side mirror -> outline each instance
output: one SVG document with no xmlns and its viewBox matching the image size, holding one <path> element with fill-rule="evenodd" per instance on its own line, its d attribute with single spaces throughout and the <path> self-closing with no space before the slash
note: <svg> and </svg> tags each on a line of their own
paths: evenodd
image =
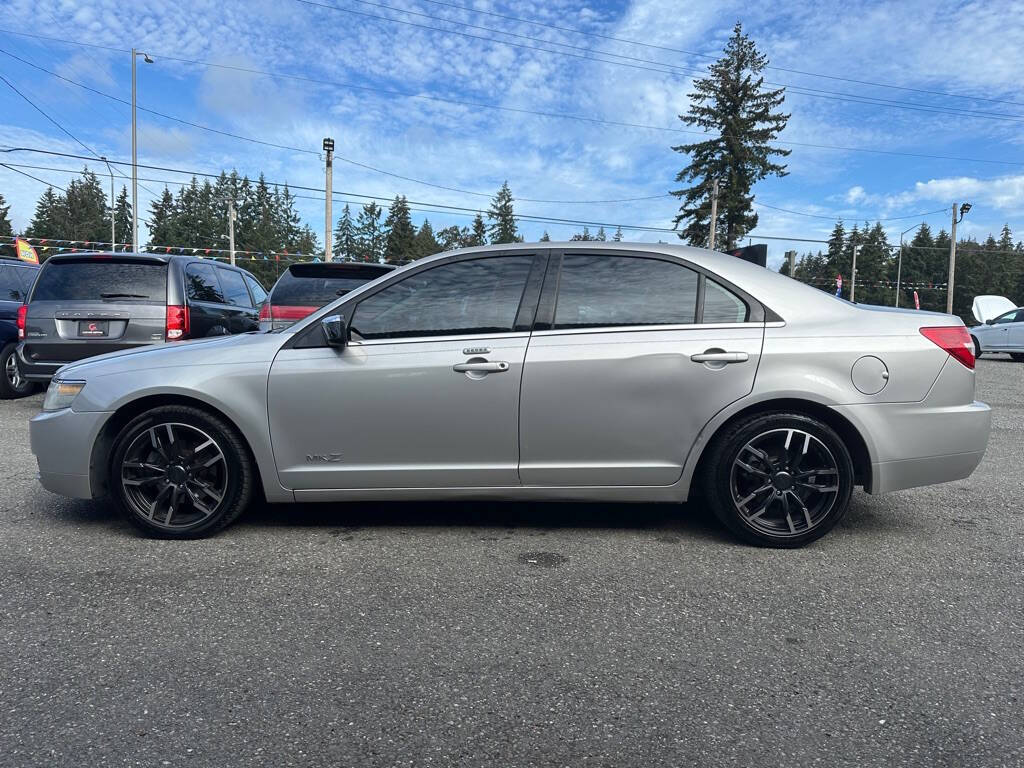
<svg viewBox="0 0 1024 768">
<path fill-rule="evenodd" d="M 346 346 L 348 339 L 348 331 L 347 326 L 343 317 L 339 315 L 330 315 L 321 319 L 321 325 L 327 345 L 338 349 L 342 349 Z"/>
<path fill-rule="evenodd" d="M 991 325 L 990 326 L 994 324 L 994 319 L 989 319 L 985 321 L 986 326 L 987 325 Z"/>
</svg>

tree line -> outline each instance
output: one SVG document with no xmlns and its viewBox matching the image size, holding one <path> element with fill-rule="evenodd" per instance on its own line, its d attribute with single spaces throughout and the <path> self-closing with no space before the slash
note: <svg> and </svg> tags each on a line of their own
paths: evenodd
<svg viewBox="0 0 1024 768">
<path fill-rule="evenodd" d="M 935 236 L 927 223 L 922 223 L 909 241 L 905 241 L 901 260 L 899 247 L 890 244 L 880 223 L 855 225 L 848 231 L 843 221 L 838 221 L 831 234 L 825 250 L 801 255 L 795 263 L 794 277 L 831 293 L 836 292 L 836 276 L 843 276 L 842 296 L 849 298 L 854 247 L 860 246 L 857 256 L 856 299 L 861 304 L 895 305 L 897 274 L 900 282 L 899 306 L 914 307 L 913 291 L 917 291 L 922 309 L 944 312 L 946 305 L 946 287 L 951 236 L 942 228 Z M 983 294 L 1004 295 L 1017 302 L 1024 294 L 1024 241 L 1014 242 L 1009 224 L 1003 226 L 998 238 L 990 234 L 983 242 L 972 239 L 959 239 L 957 243 L 953 311 L 969 325 L 974 322 L 971 312 L 974 297 Z M 788 274 L 789 264 L 784 262 L 778 271 Z"/>
</svg>

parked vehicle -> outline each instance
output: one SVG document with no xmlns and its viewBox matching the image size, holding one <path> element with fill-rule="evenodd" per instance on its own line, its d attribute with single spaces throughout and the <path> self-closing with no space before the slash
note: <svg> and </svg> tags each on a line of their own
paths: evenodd
<svg viewBox="0 0 1024 768">
<path fill-rule="evenodd" d="M 392 499 L 513 499 L 685 501 L 698 487 L 721 521 L 746 541 L 790 548 L 819 538 L 842 519 L 856 484 L 875 494 L 968 477 L 982 459 L 990 432 L 990 409 L 974 399 L 974 358 L 965 326 L 952 315 L 854 305 L 732 256 L 682 246 L 592 242 L 524 244 L 466 249 L 423 259 L 356 289 L 280 332 L 170 345 L 67 366 L 50 385 L 42 412 L 31 421 L 31 442 L 44 488 L 75 498 L 111 495 L 132 521 L 154 535 L 183 538 L 212 534 L 237 518 L 260 489 L 268 502 Z"/>
<path fill-rule="evenodd" d="M 1017 307 L 1007 298 L 1000 296 L 977 296 L 973 303 L 972 312 L 981 325 L 975 326 L 969 329 L 976 357 L 980 357 L 984 353 L 1009 353 L 1013 361 L 1024 362 L 1024 307 Z"/>
<path fill-rule="evenodd" d="M 258 308 L 267 294 L 257 279 L 243 269 L 195 257 L 176 255 L 109 253 L 78 253 L 53 256 L 43 264 L 20 320 L 24 340 L 18 348 L 17 363 L 24 378 L 30 381 L 48 381 L 60 367 L 83 358 L 150 345 L 213 336 L 243 333 L 258 330 Z"/>
<path fill-rule="evenodd" d="M 18 260 L 0 259 L 0 373 L 0 399 L 8 399 L 22 397 L 33 392 L 36 387 L 34 383 L 23 378 L 16 364 L 16 349 L 19 341 L 18 326 L 18 315 L 31 288 L 32 284 L 39 269 L 38 265 Z"/>
<path fill-rule="evenodd" d="M 332 302 L 354 289 L 393 271 L 395 267 L 388 264 L 353 262 L 315 262 L 290 265 L 273 286 L 268 299 L 261 307 L 259 317 L 261 330 L 277 330 L 287 327 L 328 303 Z"/>
</svg>

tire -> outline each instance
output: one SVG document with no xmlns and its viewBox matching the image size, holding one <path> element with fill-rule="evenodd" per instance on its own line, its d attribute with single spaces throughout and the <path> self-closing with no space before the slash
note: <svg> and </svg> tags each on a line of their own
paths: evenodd
<svg viewBox="0 0 1024 768">
<path fill-rule="evenodd" d="M 35 383 L 22 378 L 16 362 L 16 342 L 10 342 L 2 347 L 0 351 L 0 399 L 13 399 L 26 396 L 35 391 L 36 387 Z"/>
<path fill-rule="evenodd" d="M 848 509 L 854 483 L 854 469 L 849 452 L 841 439 L 828 425 L 803 414 L 782 412 L 751 416 L 728 426 L 713 439 L 704 468 L 702 489 L 718 520 L 740 538 L 753 545 L 782 548 L 796 548 L 818 539 L 838 524 Z"/>
<path fill-rule="evenodd" d="M 146 534 L 160 538 L 189 539 L 211 536 L 235 521 L 248 506 L 253 494 L 255 472 L 248 448 L 235 428 L 220 418 L 200 409 L 186 406 L 162 406 L 143 413 L 124 426 L 114 441 L 109 470 L 109 486 L 123 513 Z"/>
<path fill-rule="evenodd" d="M 978 339 L 974 336 L 971 336 L 974 347 L 975 359 L 982 357 L 982 348 Z"/>
<path fill-rule="evenodd" d="M 1024 362 L 1024 353 L 1010 353 L 1011 359 L 1016 362 Z"/>
</svg>

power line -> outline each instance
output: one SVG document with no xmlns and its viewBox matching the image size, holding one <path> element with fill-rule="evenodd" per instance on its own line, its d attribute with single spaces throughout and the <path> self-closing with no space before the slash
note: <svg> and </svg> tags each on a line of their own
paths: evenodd
<svg viewBox="0 0 1024 768">
<path fill-rule="evenodd" d="M 716 138 L 705 132 L 672 127 L 610 120 L 584 115 L 528 109 L 398 90 L 323 79 L 178 57 L 158 52 L 153 52 L 163 60 L 242 72 L 273 78 L 303 82 L 318 85 L 343 88 L 408 98 L 556 119 L 565 119 L 594 124 L 705 136 L 710 139 Z M 783 140 L 779 147 L 796 147 L 912 158 L 1016 166 L 1024 166 L 1024 161 L 955 156 Z M 4 29 L 0 29 L 2 33 L 90 48 L 123 53 L 130 50 L 115 47 Z M 63 77 L 1 49 L 7 55 L 53 76 Z M 69 81 L 73 84 L 108 98 L 117 98 L 80 83 Z M 732 138 L 731 134 L 722 134 L 719 138 L 725 139 Z M 579 201 L 558 201 L 569 203 Z"/>
<path fill-rule="evenodd" d="M 756 207 L 762 207 L 801 216 L 823 219 L 834 221 L 847 218 L 852 219 L 861 217 L 837 215 L 828 215 L 803 212 L 775 206 L 755 201 L 752 203 Z M 902 216 L 890 217 L 866 217 L 875 221 L 891 221 L 923 217 L 947 212 L 947 208 L 942 208 L 933 211 L 910 214 Z"/>
<path fill-rule="evenodd" d="M 611 64 L 641 70 L 673 75 L 698 73 L 706 74 L 705 70 L 698 70 L 673 64 L 631 57 L 562 43 L 558 43 L 519 34 L 447 19 L 442 21 L 454 25 L 484 30 L 493 34 L 502 34 L 587 51 L 590 55 L 562 51 L 487 37 L 457 30 L 445 29 L 415 22 L 337 6 L 314 0 L 294 0 L 306 5 L 446 34 L 453 34 L 486 42 L 574 58 Z M 1014 115 L 929 106 L 914 102 L 904 102 L 841 92 L 830 91 L 783 83 L 764 81 L 766 85 L 786 88 L 787 92 L 847 102 L 925 112 L 1017 122 L 1024 121 L 1024 115 Z M 434 20 L 435 16 L 364 0 L 354 0 L 354 2 L 415 16 L 421 16 Z M 595 53 L 604 56 L 615 56 L 629 61 L 620 61 L 598 58 Z M 656 66 L 647 66 L 633 62 L 647 62 Z"/>
<path fill-rule="evenodd" d="M 448 7 L 464 11 L 537 26 L 544 28 L 659 50 L 713 60 L 719 59 L 714 55 L 681 49 L 569 27 L 539 21 L 466 6 L 441 0 L 423 0 L 434 5 Z M 957 94 L 947 92 L 844 77 L 772 65 L 766 65 L 767 69 L 820 78 L 863 85 L 893 89 L 952 98 L 959 98 L 1024 106 L 1024 103 L 975 95 Z"/>
<path fill-rule="evenodd" d="M 18 168 L 6 163 L 0 163 L 0 166 L 46 185 L 60 190 L 66 193 L 68 191 L 64 188 L 46 181 L 38 177 L 24 171 L 18 169 Z M 51 169 L 55 171 L 60 169 Z"/>
</svg>

